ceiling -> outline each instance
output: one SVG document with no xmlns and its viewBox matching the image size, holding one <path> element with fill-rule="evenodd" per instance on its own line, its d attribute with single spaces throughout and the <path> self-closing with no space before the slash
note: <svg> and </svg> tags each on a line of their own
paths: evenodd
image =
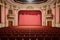
<svg viewBox="0 0 60 40">
<path fill-rule="evenodd" d="M 13 4 L 18 6 L 24 4 L 28 4 L 26 5 L 30 4 L 28 5 L 33 4 L 39 5 L 37 4 L 42 5 L 47 5 L 51 4 L 55 2 L 55 0 L 5 0 L 7 4 L 8 3 Z"/>
<path fill-rule="evenodd" d="M 47 2 L 47 0 L 13 0 L 14 2 L 23 4 L 28 3 L 36 3 L 37 4 Z"/>
</svg>

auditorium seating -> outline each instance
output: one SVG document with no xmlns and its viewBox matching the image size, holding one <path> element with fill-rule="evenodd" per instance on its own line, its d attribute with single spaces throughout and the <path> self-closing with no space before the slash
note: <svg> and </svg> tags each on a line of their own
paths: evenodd
<svg viewBox="0 0 60 40">
<path fill-rule="evenodd" d="M 0 40 L 60 40 L 60 28 L 50 27 L 41 27 L 41 28 L 37 30 L 33 29 L 35 30 L 31 29 L 28 30 L 24 29 L 18 29 L 18 27 L 7 27 L 3 28 L 0 28 Z"/>
</svg>

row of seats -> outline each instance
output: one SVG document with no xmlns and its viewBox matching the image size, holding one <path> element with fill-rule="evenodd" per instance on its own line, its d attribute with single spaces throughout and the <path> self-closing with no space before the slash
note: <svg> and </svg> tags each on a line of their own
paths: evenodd
<svg viewBox="0 0 60 40">
<path fill-rule="evenodd" d="M 21 37 L 23 38 L 19 37 L 13 37 L 7 38 L 9 37 L 2 37 L 4 38 L 0 38 L 0 40 L 60 40 L 60 38 L 58 37 L 37 37 L 39 38 L 33 37 L 29 37 L 31 38 L 27 37 Z"/>
<path fill-rule="evenodd" d="M 18 27 L 7 27 L 3 28 L 0 28 L 0 40 L 60 40 L 60 28 L 56 28 L 48 27 L 43 27 L 37 30 L 29 29 L 31 30 L 22 29 L 18 29 Z"/>
</svg>

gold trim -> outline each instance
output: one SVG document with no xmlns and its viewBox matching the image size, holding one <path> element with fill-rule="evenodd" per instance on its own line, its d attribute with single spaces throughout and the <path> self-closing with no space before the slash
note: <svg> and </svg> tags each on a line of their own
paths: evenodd
<svg viewBox="0 0 60 40">
<path fill-rule="evenodd" d="M 30 6 L 29 6 L 25 9 L 34 9 L 34 7 Z"/>
</svg>

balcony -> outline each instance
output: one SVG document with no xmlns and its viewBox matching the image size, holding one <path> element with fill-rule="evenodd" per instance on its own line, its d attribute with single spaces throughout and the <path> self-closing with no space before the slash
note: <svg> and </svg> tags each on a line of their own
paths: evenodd
<svg viewBox="0 0 60 40">
<path fill-rule="evenodd" d="M 14 19 L 14 14 L 8 14 L 7 17 L 7 19 Z"/>
<path fill-rule="evenodd" d="M 46 14 L 46 19 L 53 19 L 53 14 Z"/>
</svg>

